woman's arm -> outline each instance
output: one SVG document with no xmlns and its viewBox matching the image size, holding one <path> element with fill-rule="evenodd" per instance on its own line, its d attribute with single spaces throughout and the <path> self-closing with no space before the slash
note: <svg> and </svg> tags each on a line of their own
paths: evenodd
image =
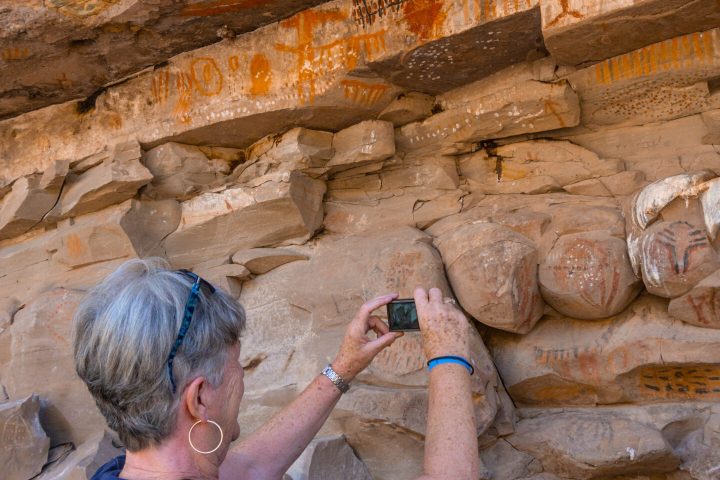
<svg viewBox="0 0 720 480">
<path fill-rule="evenodd" d="M 284 473 L 304 450 L 322 426 L 340 397 L 340 391 L 327 377 L 319 374 L 299 396 L 266 424 L 230 450 L 220 469 L 220 480 L 260 480 L 281 479 Z M 379 297 L 364 304 L 349 325 L 339 352 L 332 364 L 333 369 L 348 383 L 364 369 L 380 351 L 393 343 L 401 334 L 388 331 L 388 327 L 377 317 L 370 316 L 371 312 L 393 300 L 396 294 Z M 379 338 L 372 340 L 366 334 L 373 329 Z"/>
<path fill-rule="evenodd" d="M 417 480 L 477 480 L 479 473 L 479 462 L 475 415 L 472 401 L 470 375 L 467 369 L 462 365 L 446 363 L 435 366 L 430 373 L 429 400 L 428 415 L 424 459 L 424 475 Z M 464 314 L 451 305 L 443 302 L 442 294 L 439 289 L 430 289 L 429 296 L 422 288 L 415 290 L 415 297 L 422 334 L 425 353 L 428 360 L 441 356 L 454 355 L 469 358 L 469 324 Z"/>
</svg>

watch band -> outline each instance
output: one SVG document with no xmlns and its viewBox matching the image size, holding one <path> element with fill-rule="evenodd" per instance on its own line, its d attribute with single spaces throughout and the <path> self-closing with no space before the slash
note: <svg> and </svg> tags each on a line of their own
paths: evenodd
<svg viewBox="0 0 720 480">
<path fill-rule="evenodd" d="M 329 364 L 320 372 L 327 377 L 338 389 L 342 394 L 346 393 L 350 387 L 348 383 L 336 372 L 332 368 L 331 364 Z"/>
</svg>

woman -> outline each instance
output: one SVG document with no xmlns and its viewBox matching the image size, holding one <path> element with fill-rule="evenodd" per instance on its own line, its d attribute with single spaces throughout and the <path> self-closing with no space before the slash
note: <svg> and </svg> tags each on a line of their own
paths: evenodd
<svg viewBox="0 0 720 480">
<path fill-rule="evenodd" d="M 170 271 L 163 260 L 129 260 L 90 292 L 75 314 L 73 343 L 77 372 L 87 385 L 109 425 L 124 443 L 128 452 L 101 467 L 92 480 L 205 479 L 279 479 L 314 437 L 353 378 L 401 335 L 370 313 L 397 297 L 392 293 L 372 300 L 363 305 L 349 325 L 336 359 L 289 405 L 262 427 L 230 450 L 230 443 L 239 437 L 238 412 L 244 390 L 239 338 L 245 324 L 245 310 L 231 297 L 189 271 Z M 443 301 L 439 289 L 416 289 L 415 296 L 426 356 L 430 359 L 454 354 L 461 360 L 434 360 L 430 375 L 429 408 L 424 479 L 477 479 L 479 467 L 468 363 L 461 361 L 468 356 L 468 321 L 461 312 Z M 366 336 L 372 329 L 377 335 L 376 340 Z"/>
</svg>

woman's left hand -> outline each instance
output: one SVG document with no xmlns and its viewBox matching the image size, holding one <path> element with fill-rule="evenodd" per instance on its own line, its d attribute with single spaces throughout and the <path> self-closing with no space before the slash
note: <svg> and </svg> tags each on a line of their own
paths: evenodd
<svg viewBox="0 0 720 480">
<path fill-rule="evenodd" d="M 397 293 L 393 293 L 378 297 L 363 304 L 356 315 L 348 326 L 340 349 L 335 359 L 332 363 L 332 367 L 346 382 L 350 382 L 355 376 L 367 367 L 378 353 L 390 345 L 404 333 L 400 332 L 390 332 L 388 326 L 379 317 L 370 315 L 374 310 L 389 303 L 397 297 Z M 377 335 L 376 339 L 369 338 L 367 334 L 372 329 Z"/>
</svg>

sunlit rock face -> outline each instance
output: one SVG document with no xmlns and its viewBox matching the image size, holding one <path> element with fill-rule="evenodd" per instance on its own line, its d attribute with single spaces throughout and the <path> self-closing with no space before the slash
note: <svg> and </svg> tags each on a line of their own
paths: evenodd
<svg viewBox="0 0 720 480">
<path fill-rule="evenodd" d="M 469 360 L 476 370 L 471 383 L 483 478 L 502 480 L 614 479 L 707 480 L 718 478 L 720 376 L 720 11 L 714 2 L 681 0 L 409 0 L 259 1 L 49 0 L 0 4 L 0 263 L 0 457 L 8 459 L 5 474 L 20 480 L 83 479 L 121 450 L 71 364 L 69 325 L 83 294 L 128 259 L 160 256 L 176 268 L 189 268 L 240 300 L 249 315 L 240 356 L 247 390 L 238 419 L 246 436 L 289 403 L 336 353 L 346 325 L 363 302 L 390 291 L 408 299 L 417 285 L 438 287 L 466 313 L 472 325 Z M 422 474 L 429 382 L 420 334 L 408 332 L 354 380 L 321 431 L 284 478 L 414 479 Z"/>
</svg>

